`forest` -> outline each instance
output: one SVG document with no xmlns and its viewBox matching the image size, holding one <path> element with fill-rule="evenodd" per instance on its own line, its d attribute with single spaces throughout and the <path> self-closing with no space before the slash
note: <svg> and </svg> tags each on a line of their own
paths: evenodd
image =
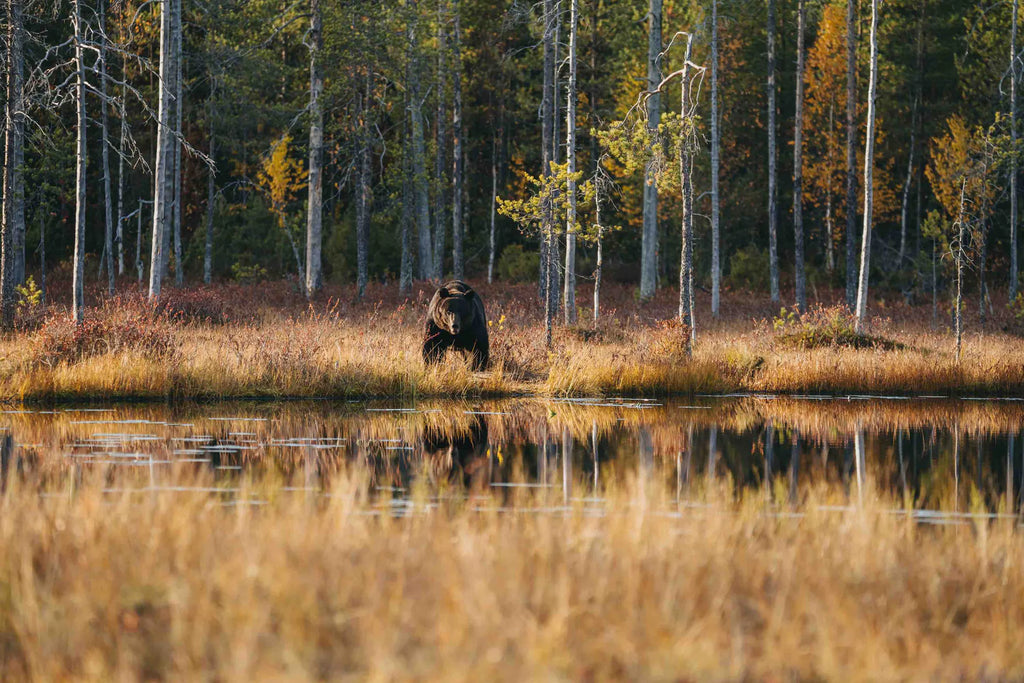
<svg viewBox="0 0 1024 683">
<path fill-rule="evenodd" d="M 268 1 L 54 2 L 7 2 L 4 56 L 4 309 L 9 319 L 28 274 L 51 283 L 107 281 L 110 294 L 136 278 L 156 297 L 171 273 L 175 284 L 289 278 L 310 297 L 324 283 L 390 282 L 405 293 L 413 280 L 454 277 L 537 283 L 561 306 L 578 280 L 594 279 L 600 250 L 605 281 L 632 283 L 642 300 L 680 281 L 681 250 L 692 250 L 693 286 L 713 292 L 712 312 L 718 315 L 720 289 L 768 291 L 773 302 L 806 306 L 806 288 L 846 287 L 846 304 L 855 307 L 865 224 L 865 154 L 871 161 L 866 284 L 922 301 L 955 285 L 962 253 L 972 291 L 990 285 L 1015 297 L 1017 289 L 1016 175 L 1017 2 L 989 5 L 963 0 L 863 2 L 792 1 L 624 2 L 597 0 L 493 3 L 462 0 L 321 3 Z M 689 201 L 679 189 L 682 154 L 688 157 Z M 554 254 L 550 288 L 543 273 L 549 249 Z M 571 196 L 575 218 L 562 217 Z"/>
</svg>

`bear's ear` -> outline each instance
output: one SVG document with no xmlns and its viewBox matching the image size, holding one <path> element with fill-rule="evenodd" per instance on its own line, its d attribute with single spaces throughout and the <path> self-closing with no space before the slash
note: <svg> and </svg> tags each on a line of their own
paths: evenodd
<svg viewBox="0 0 1024 683">
<path fill-rule="evenodd" d="M 476 295 L 474 290 L 470 289 L 464 294 L 466 300 L 472 300 L 475 296 Z"/>
<path fill-rule="evenodd" d="M 445 287 L 441 287 L 438 291 L 438 296 L 442 298 L 446 298 L 450 297 L 448 289 Z"/>
</svg>

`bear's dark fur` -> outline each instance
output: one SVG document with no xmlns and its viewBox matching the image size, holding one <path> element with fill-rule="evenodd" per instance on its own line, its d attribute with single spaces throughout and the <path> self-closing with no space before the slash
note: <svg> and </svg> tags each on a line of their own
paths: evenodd
<svg viewBox="0 0 1024 683">
<path fill-rule="evenodd" d="M 483 370 L 489 365 L 489 344 L 487 319 L 480 296 L 468 285 L 460 280 L 453 280 L 440 287 L 433 296 L 429 304 L 422 352 L 424 361 L 427 365 L 439 362 L 449 348 L 472 354 L 473 370 Z"/>
</svg>

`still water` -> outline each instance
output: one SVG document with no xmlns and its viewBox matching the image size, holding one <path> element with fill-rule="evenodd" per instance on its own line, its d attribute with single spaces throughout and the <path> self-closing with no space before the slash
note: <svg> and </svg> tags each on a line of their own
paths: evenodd
<svg viewBox="0 0 1024 683">
<path fill-rule="evenodd" d="M 332 475 L 357 468 L 390 514 L 405 514 L 414 504 L 454 497 L 491 510 L 524 491 L 544 494 L 545 510 L 597 501 L 610 487 L 640 481 L 660 483 L 675 506 L 697 505 L 709 482 L 737 499 L 760 495 L 780 515 L 815 497 L 814 491 L 840 492 L 835 507 L 854 506 L 868 491 L 886 496 L 922 521 L 951 522 L 979 515 L 1013 518 L 1021 512 L 1023 404 L 1019 401 L 743 396 L 679 400 L 611 399 L 379 402 L 241 403 L 4 410 L 0 414 L 0 480 L 3 486 L 37 486 L 41 495 L 73 495 L 75 483 L 87 476 L 101 476 L 109 493 L 203 491 L 218 494 L 224 504 L 235 504 L 248 481 L 279 481 L 277 495 L 328 495 Z"/>
</svg>

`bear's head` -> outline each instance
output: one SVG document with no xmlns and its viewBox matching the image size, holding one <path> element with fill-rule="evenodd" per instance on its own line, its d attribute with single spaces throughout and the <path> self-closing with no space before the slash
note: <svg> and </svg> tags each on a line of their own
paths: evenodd
<svg viewBox="0 0 1024 683">
<path fill-rule="evenodd" d="M 461 331 L 469 328 L 474 323 L 476 312 L 474 303 L 475 293 L 472 289 L 465 292 L 452 290 L 442 287 L 438 292 L 440 300 L 435 313 L 435 322 L 438 326 L 453 335 L 458 335 Z"/>
</svg>

